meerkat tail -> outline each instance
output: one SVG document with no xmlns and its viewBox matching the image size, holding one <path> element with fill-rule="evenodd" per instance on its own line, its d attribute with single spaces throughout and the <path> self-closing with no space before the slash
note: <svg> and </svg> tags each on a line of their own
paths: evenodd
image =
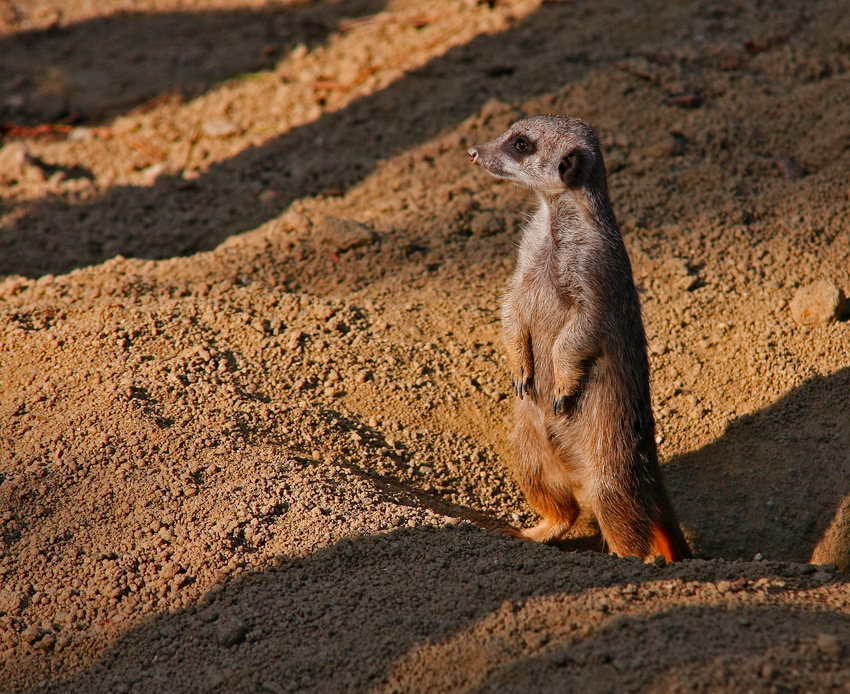
<svg viewBox="0 0 850 694">
<path fill-rule="evenodd" d="M 657 555 L 663 555 L 668 562 L 679 561 L 692 557 L 692 553 L 677 524 L 671 527 L 669 523 L 653 524 L 652 537 L 652 546 Z"/>
</svg>

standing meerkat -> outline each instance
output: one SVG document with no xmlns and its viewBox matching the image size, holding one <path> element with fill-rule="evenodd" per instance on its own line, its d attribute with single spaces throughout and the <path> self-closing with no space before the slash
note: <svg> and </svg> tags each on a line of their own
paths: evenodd
<svg viewBox="0 0 850 694">
<path fill-rule="evenodd" d="M 511 436 L 517 478 L 531 506 L 543 517 L 537 526 L 508 533 L 523 539 L 544 542 L 562 537 L 579 515 L 580 506 L 593 510 L 609 550 L 621 556 L 636 555 L 647 559 L 660 554 L 671 561 L 692 557 L 664 485 L 657 457 L 654 420 L 651 405 L 646 337 L 628 255 L 609 198 L 605 167 L 598 137 L 591 126 L 578 118 L 538 116 L 516 122 L 500 137 L 469 149 L 470 160 L 498 178 L 515 181 L 536 192 L 540 205 L 523 232 L 516 270 L 509 283 L 503 306 L 503 331 L 514 387 L 517 394 L 515 424 Z"/>
</svg>

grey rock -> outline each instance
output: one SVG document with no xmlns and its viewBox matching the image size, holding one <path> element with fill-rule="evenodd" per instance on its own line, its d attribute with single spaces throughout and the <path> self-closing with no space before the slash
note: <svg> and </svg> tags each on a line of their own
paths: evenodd
<svg viewBox="0 0 850 694">
<path fill-rule="evenodd" d="M 241 643 L 245 639 L 248 629 L 247 625 L 238 618 L 231 618 L 220 621 L 216 626 L 214 632 L 216 640 L 220 645 L 229 647 Z"/>
</svg>

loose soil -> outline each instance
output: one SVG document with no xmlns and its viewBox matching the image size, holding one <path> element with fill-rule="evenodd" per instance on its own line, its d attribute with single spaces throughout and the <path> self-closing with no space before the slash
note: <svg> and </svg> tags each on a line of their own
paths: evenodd
<svg viewBox="0 0 850 694">
<path fill-rule="evenodd" d="M 9 692 L 618 692 L 850 690 L 850 321 L 799 303 L 850 286 L 850 16 L 844 2 L 748 1 L 733 3 L 349 0 L 291 3 L 212 0 L 34 0 L 0 6 L 0 688 Z M 535 522 L 512 477 L 506 439 L 512 403 L 499 322 L 500 299 L 532 199 L 470 165 L 465 150 L 534 112 L 580 115 L 596 125 L 604 140 L 612 195 L 643 298 L 660 453 L 670 493 L 697 559 L 667 566 L 605 555 L 589 515 L 556 548 L 508 539 L 499 528 Z M 801 314 L 826 317 L 801 325 Z"/>
</svg>

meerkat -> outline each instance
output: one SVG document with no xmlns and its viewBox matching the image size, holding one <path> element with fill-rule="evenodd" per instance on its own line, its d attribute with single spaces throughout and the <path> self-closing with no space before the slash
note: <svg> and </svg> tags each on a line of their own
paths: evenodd
<svg viewBox="0 0 850 694">
<path fill-rule="evenodd" d="M 543 543 L 563 537 L 584 507 L 593 510 L 608 550 L 621 556 L 636 555 L 648 560 L 662 554 L 670 562 L 692 556 L 664 485 L 658 461 L 649 381 L 650 373 L 640 302 L 627 253 L 609 198 L 605 166 L 597 134 L 587 122 L 571 117 L 538 116 L 518 121 L 496 139 L 469 149 L 470 160 L 496 177 L 516 182 L 536 192 L 539 204 L 523 232 L 515 271 L 509 282 L 503 305 L 503 335 L 516 396 L 515 423 L 510 438 L 515 460 L 515 475 L 526 497 L 543 521 L 531 528 L 507 531 L 513 536 Z"/>
</svg>

